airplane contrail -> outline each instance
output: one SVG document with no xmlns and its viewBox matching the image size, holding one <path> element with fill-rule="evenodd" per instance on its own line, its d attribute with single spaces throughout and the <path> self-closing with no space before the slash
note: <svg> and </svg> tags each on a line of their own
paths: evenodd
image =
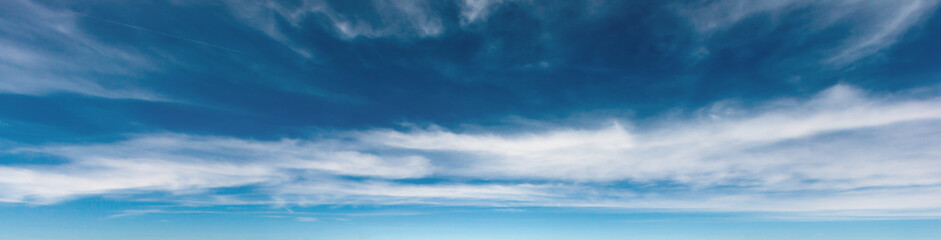
<svg viewBox="0 0 941 240">
<path fill-rule="evenodd" d="M 184 37 L 172 34 L 149 29 L 135 25 L 119 22 L 101 18 L 88 15 L 82 13 L 72 12 L 73 14 L 95 20 L 107 23 L 125 27 L 146 32 L 163 36 L 176 39 L 206 46 L 223 50 L 239 54 L 248 55 L 247 53 L 242 51 L 213 44 L 202 41 Z"/>
</svg>

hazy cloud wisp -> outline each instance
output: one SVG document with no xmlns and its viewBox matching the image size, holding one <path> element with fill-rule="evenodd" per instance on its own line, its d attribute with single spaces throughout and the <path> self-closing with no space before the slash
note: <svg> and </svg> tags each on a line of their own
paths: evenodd
<svg viewBox="0 0 941 240">
<path fill-rule="evenodd" d="M 170 192 L 178 196 L 213 195 L 212 188 L 254 186 L 269 197 L 265 200 L 238 200 L 238 196 L 216 198 L 218 204 L 409 204 L 620 207 L 627 208 L 683 208 L 738 211 L 887 211 L 940 208 L 934 200 L 941 196 L 941 150 L 941 100 L 874 96 L 851 86 L 837 85 L 808 100 L 781 99 L 750 109 L 711 112 L 701 117 L 666 119 L 642 129 L 619 120 L 600 128 L 557 128 L 516 134 L 460 132 L 434 127 L 402 131 L 385 129 L 340 133 L 335 136 L 315 139 L 268 141 L 172 134 L 136 135 L 122 142 L 29 147 L 16 149 L 6 154 L 36 153 L 68 159 L 67 163 L 48 165 L 8 165 L 0 168 L 0 199 L 7 202 L 54 203 L 83 196 L 120 193 Z M 426 183 L 400 182 L 407 179 L 433 179 Z M 672 186 L 670 191 L 651 190 L 658 186 Z M 881 212 L 890 216 L 899 212 Z"/>
</svg>

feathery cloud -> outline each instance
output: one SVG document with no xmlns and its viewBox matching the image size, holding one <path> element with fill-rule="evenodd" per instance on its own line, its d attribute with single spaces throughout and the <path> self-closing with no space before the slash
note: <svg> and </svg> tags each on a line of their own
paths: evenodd
<svg viewBox="0 0 941 240">
<path fill-rule="evenodd" d="M 76 26 L 78 16 L 70 11 L 49 9 L 28 1 L 14 0 L 0 3 L 4 17 L 0 19 L 0 33 L 6 37 L 0 38 L 0 69 L 3 73 L 0 77 L 0 92 L 30 95 L 44 95 L 66 92 L 98 97 L 120 99 L 135 99 L 153 101 L 166 101 L 165 97 L 136 86 L 132 80 L 143 72 L 155 70 L 155 66 L 143 55 L 135 51 L 117 47 L 102 43 L 91 37 Z"/>
<path fill-rule="evenodd" d="M 169 192 L 180 197 L 204 197 L 208 204 L 248 204 L 304 205 L 341 204 L 430 204 L 492 206 L 544 206 L 697 209 L 707 211 L 862 211 L 875 214 L 899 215 L 899 211 L 940 208 L 934 199 L 941 197 L 941 152 L 936 148 L 941 142 L 941 100 L 867 95 L 863 90 L 839 84 L 807 100 L 784 99 L 737 111 L 716 111 L 700 117 L 667 119 L 643 128 L 616 121 L 606 127 L 586 129 L 572 127 L 510 134 L 495 132 L 457 132 L 436 127 L 403 131 L 384 129 L 348 132 L 318 139 L 267 141 L 171 134 L 138 135 L 121 142 L 20 148 L 9 153 L 35 152 L 68 159 L 67 163 L 55 165 L 0 166 L 0 200 L 47 204 L 84 196 L 123 193 Z M 214 198 L 213 188 L 255 186 L 267 199 L 241 200 L 236 196 Z M 426 179 L 429 183 L 402 181 L 409 179 Z"/>
<path fill-rule="evenodd" d="M 934 12 L 938 4 L 938 0 L 870 1 L 810 1 L 800 0 L 766 1 L 723 0 L 674 7 L 678 14 L 688 19 L 696 31 L 707 38 L 712 35 L 730 28 L 751 17 L 762 16 L 770 18 L 778 18 L 793 11 L 810 9 L 814 16 L 800 30 L 810 35 L 820 34 L 821 30 L 844 26 L 853 35 L 847 36 L 828 50 L 826 55 L 819 60 L 823 63 L 839 66 L 847 65 L 861 59 L 875 54 L 894 45 L 900 36 L 926 19 Z"/>
</svg>

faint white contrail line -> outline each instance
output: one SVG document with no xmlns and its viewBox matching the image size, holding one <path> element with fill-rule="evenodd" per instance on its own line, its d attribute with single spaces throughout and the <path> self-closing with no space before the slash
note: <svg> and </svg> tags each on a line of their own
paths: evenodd
<svg viewBox="0 0 941 240">
<path fill-rule="evenodd" d="M 189 42 L 219 49 L 239 54 L 248 55 L 248 53 L 234 49 L 221 46 L 194 39 L 184 37 L 177 35 L 172 34 L 149 29 L 135 25 L 110 20 L 92 16 L 83 13 L 75 12 L 70 12 L 75 15 L 80 16 L 98 21 L 129 28 L 146 32 Z"/>
</svg>

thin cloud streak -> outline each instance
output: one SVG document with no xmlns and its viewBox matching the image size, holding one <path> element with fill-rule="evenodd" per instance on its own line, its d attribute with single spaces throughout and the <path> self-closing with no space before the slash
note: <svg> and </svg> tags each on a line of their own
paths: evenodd
<svg viewBox="0 0 941 240">
<path fill-rule="evenodd" d="M 145 32 L 159 35 L 192 43 L 205 46 L 214 48 L 226 51 L 239 54 L 247 55 L 247 53 L 245 52 L 202 41 L 168 33 L 158 31 L 146 28 L 139 26 L 115 21 L 92 16 L 83 13 L 71 12 L 72 14 L 94 20 L 106 23 L 124 27 Z"/>
<path fill-rule="evenodd" d="M 377 19 L 371 19 L 355 14 L 350 14 L 339 11 L 329 5 L 327 1 L 311 0 L 305 0 L 298 3 L 298 6 L 286 6 L 286 4 L 274 1 L 235 1 L 227 2 L 234 15 L 278 41 L 290 46 L 303 55 L 310 57 L 309 50 L 305 50 L 292 41 L 286 33 L 305 28 L 308 20 L 323 18 L 327 20 L 324 24 L 336 34 L 340 39 L 350 40 L 362 37 L 369 38 L 383 38 L 390 37 L 403 39 L 437 37 L 446 30 L 442 22 L 442 16 L 430 9 L 431 2 L 425 1 L 374 1 L 370 3 L 371 9 L 370 13 L 374 14 Z M 277 23 L 279 19 L 287 20 L 288 26 L 282 26 Z"/>
<path fill-rule="evenodd" d="M 840 27 L 844 27 L 854 34 L 845 37 L 837 44 L 824 51 L 823 56 L 816 56 L 821 63 L 841 67 L 878 53 L 889 48 L 897 42 L 901 35 L 925 20 L 936 10 L 939 0 L 870 1 L 824 1 L 784 0 L 774 1 L 723 0 L 672 7 L 676 14 L 687 19 L 704 40 L 729 29 L 750 18 L 758 17 L 776 19 L 793 11 L 811 8 L 815 16 L 800 29 L 807 35 L 820 35 L 822 30 Z"/>
<path fill-rule="evenodd" d="M 15 0 L 2 2 L 3 9 L 10 12 L 0 20 L 0 32 L 6 36 L 0 42 L 0 71 L 4 72 L 0 77 L 0 92 L 29 95 L 46 95 L 65 92 L 97 97 L 117 99 L 133 99 L 149 101 L 170 101 L 165 97 L 134 85 L 133 80 L 143 72 L 156 71 L 157 67 L 147 58 L 138 52 L 104 44 L 85 34 L 76 24 L 75 15 L 67 11 L 56 11 L 28 1 Z"/>
</svg>

